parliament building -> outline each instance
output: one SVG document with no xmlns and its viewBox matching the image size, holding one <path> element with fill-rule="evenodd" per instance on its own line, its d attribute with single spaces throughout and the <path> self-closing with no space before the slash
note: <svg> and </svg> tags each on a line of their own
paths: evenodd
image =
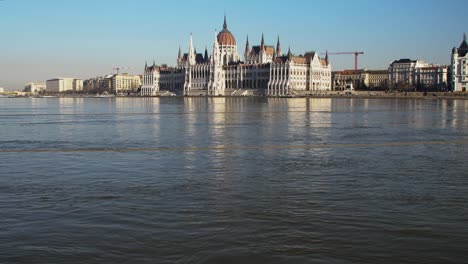
<svg viewBox="0 0 468 264">
<path fill-rule="evenodd" d="M 176 67 L 172 67 L 165 65 L 145 65 L 140 95 L 145 96 L 153 96 L 158 95 L 162 92 L 169 92 L 179 95 L 239 96 L 246 95 L 291 96 L 310 92 L 331 90 L 331 66 L 327 55 L 322 59 L 317 52 L 307 52 L 302 55 L 293 55 L 289 49 L 287 53 L 283 54 L 278 36 L 276 47 L 265 44 L 263 34 L 260 45 L 250 46 L 248 36 L 245 46 L 244 57 L 239 56 L 237 43 L 235 37 L 228 29 L 226 17 L 224 17 L 223 31 L 215 33 L 212 50 L 210 56 L 206 48 L 204 54 L 195 52 L 191 34 L 188 53 L 183 54 L 179 48 Z"/>
</svg>

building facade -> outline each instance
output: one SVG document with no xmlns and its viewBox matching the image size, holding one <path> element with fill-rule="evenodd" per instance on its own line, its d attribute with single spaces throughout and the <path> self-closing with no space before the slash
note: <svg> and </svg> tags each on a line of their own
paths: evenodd
<svg viewBox="0 0 468 264">
<path fill-rule="evenodd" d="M 468 51 L 468 45 L 466 39 L 466 34 L 464 34 L 462 42 L 459 48 L 454 47 L 452 50 L 451 63 L 450 69 L 451 75 L 451 89 L 457 92 L 461 91 L 465 92 L 468 88 L 468 75 L 467 71 Z"/>
<path fill-rule="evenodd" d="M 263 34 L 260 45 L 250 47 L 249 39 L 247 38 L 245 50 L 243 58 L 239 57 L 237 44 L 233 34 L 229 31 L 225 16 L 222 31 L 215 34 L 210 57 L 206 48 L 204 54 L 195 52 L 191 34 L 190 36 L 188 53 L 182 55 L 180 47 L 175 68 L 166 65 L 158 66 L 153 62 L 152 67 L 146 64 L 142 80 L 141 95 L 146 96 L 157 95 L 159 91 L 164 90 L 183 95 L 245 95 L 249 92 L 273 96 L 292 95 L 299 91 L 331 90 L 331 67 L 327 56 L 323 59 L 314 52 L 308 52 L 303 55 L 294 56 L 289 49 L 287 54 L 282 54 L 279 38 L 276 47 L 265 44 Z"/>
<path fill-rule="evenodd" d="M 416 68 L 415 74 L 416 80 L 416 86 L 417 86 L 423 89 L 428 88 L 433 88 L 439 90 L 446 90 L 448 86 L 448 79 L 447 81 L 448 73 L 448 66 L 444 66 L 434 65 L 436 66 L 431 66 Z"/>
<path fill-rule="evenodd" d="M 112 76 L 114 75 L 107 75 L 105 76 L 101 76 L 88 79 L 83 82 L 83 89 L 87 92 L 98 93 L 109 92 L 113 92 L 111 91 L 112 83 Z"/>
<path fill-rule="evenodd" d="M 74 91 L 74 92 L 83 90 L 83 80 L 79 79 L 71 78 L 54 78 L 56 79 L 51 79 L 46 81 L 46 90 L 49 92 L 67 92 Z"/>
<path fill-rule="evenodd" d="M 432 89 L 445 90 L 448 85 L 447 75 L 448 77 L 448 67 L 434 64 L 430 64 L 420 60 L 400 59 L 391 63 L 388 69 L 388 73 L 389 85 L 395 88 L 399 88 L 423 89 L 430 88 Z"/>
<path fill-rule="evenodd" d="M 368 75 L 368 82 L 367 86 L 370 88 L 375 89 L 377 88 L 384 89 L 388 87 L 388 71 L 386 70 L 369 70 L 367 71 Z"/>
<path fill-rule="evenodd" d="M 32 83 L 28 83 L 24 88 L 25 93 L 26 92 L 37 93 L 42 92 L 46 90 L 46 84 L 41 82 L 30 82 Z"/>
<path fill-rule="evenodd" d="M 336 71 L 332 73 L 333 79 L 333 90 L 344 90 L 346 86 L 352 83 L 352 87 L 359 89 L 383 89 L 387 87 L 388 79 L 388 74 L 387 70 L 372 70 L 362 69 L 360 70 L 350 70 Z"/>
<path fill-rule="evenodd" d="M 391 63 L 388 69 L 388 75 L 389 83 L 393 85 L 400 85 L 415 86 L 417 78 L 416 77 L 416 68 L 427 67 L 430 65 L 425 62 L 420 60 L 403 59 L 399 59 L 401 60 L 396 60 Z"/>
<path fill-rule="evenodd" d="M 124 94 L 129 93 L 134 93 L 140 88 L 141 84 L 141 77 L 138 75 L 132 75 L 124 73 L 122 74 L 114 74 L 111 78 L 111 91 L 116 93 L 120 93 Z"/>
</svg>

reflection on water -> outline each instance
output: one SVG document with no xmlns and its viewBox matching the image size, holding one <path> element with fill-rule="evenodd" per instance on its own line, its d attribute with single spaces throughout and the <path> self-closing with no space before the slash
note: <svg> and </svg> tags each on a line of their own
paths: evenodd
<svg viewBox="0 0 468 264">
<path fill-rule="evenodd" d="M 350 263 L 464 263 L 467 242 L 468 163 L 463 162 L 468 153 L 468 101 L 395 99 L 229 98 L 172 97 L 168 98 L 41 98 L 0 100 L 0 212 L 0 263 Z"/>
</svg>

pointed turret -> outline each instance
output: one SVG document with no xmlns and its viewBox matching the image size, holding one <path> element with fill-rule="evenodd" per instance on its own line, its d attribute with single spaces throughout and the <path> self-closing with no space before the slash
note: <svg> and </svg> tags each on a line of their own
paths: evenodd
<svg viewBox="0 0 468 264">
<path fill-rule="evenodd" d="M 147 68 L 147 61 L 145 61 L 145 71 Z"/>
<path fill-rule="evenodd" d="M 280 45 L 279 34 L 278 36 L 276 50 L 276 54 L 277 56 L 281 56 L 281 49 Z"/>
<path fill-rule="evenodd" d="M 217 34 L 218 36 L 216 29 L 214 33 L 214 38 L 213 49 L 211 57 L 213 65 L 214 64 L 218 64 L 219 62 L 219 44 L 217 38 Z"/>
<path fill-rule="evenodd" d="M 245 55 L 249 54 L 250 52 L 250 46 L 248 36 L 247 34 L 246 46 L 245 51 Z"/>
<path fill-rule="evenodd" d="M 468 52 L 468 44 L 466 40 L 466 33 L 464 33 L 463 36 L 463 40 L 458 49 L 458 52 L 459 56 L 464 57 Z"/>
<path fill-rule="evenodd" d="M 179 44 L 178 56 L 178 60 L 179 62 L 182 58 L 181 48 Z"/>
<path fill-rule="evenodd" d="M 326 51 L 325 59 L 327 66 L 329 63 L 328 51 Z"/>
<path fill-rule="evenodd" d="M 261 47 L 261 50 L 264 50 L 265 49 L 264 40 L 264 34 L 262 33 L 261 45 L 260 49 Z"/>
<path fill-rule="evenodd" d="M 208 62 L 208 54 L 207 47 L 205 46 L 204 61 L 207 62 Z"/>
<path fill-rule="evenodd" d="M 223 26 L 223 30 L 227 30 L 227 24 L 226 19 L 226 15 L 224 15 L 224 21 Z"/>
<path fill-rule="evenodd" d="M 189 47 L 188 58 L 189 64 L 194 65 L 195 63 L 195 58 L 193 45 L 192 34 L 191 32 L 190 36 Z"/>
<path fill-rule="evenodd" d="M 153 61 L 153 67 L 155 67 L 156 66 L 155 61 L 154 59 Z"/>
<path fill-rule="evenodd" d="M 292 55 L 290 48 L 290 46 L 288 47 L 288 51 L 287 55 L 289 60 L 291 59 Z"/>
</svg>

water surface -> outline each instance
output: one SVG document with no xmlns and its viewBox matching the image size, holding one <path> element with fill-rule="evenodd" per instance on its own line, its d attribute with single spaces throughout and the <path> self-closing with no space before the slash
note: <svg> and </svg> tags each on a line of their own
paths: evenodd
<svg viewBox="0 0 468 264">
<path fill-rule="evenodd" d="M 2 98 L 0 105 L 0 263 L 465 263 L 468 240 L 468 164 L 468 101 L 396 99 L 336 99 L 196 98 Z"/>
</svg>

